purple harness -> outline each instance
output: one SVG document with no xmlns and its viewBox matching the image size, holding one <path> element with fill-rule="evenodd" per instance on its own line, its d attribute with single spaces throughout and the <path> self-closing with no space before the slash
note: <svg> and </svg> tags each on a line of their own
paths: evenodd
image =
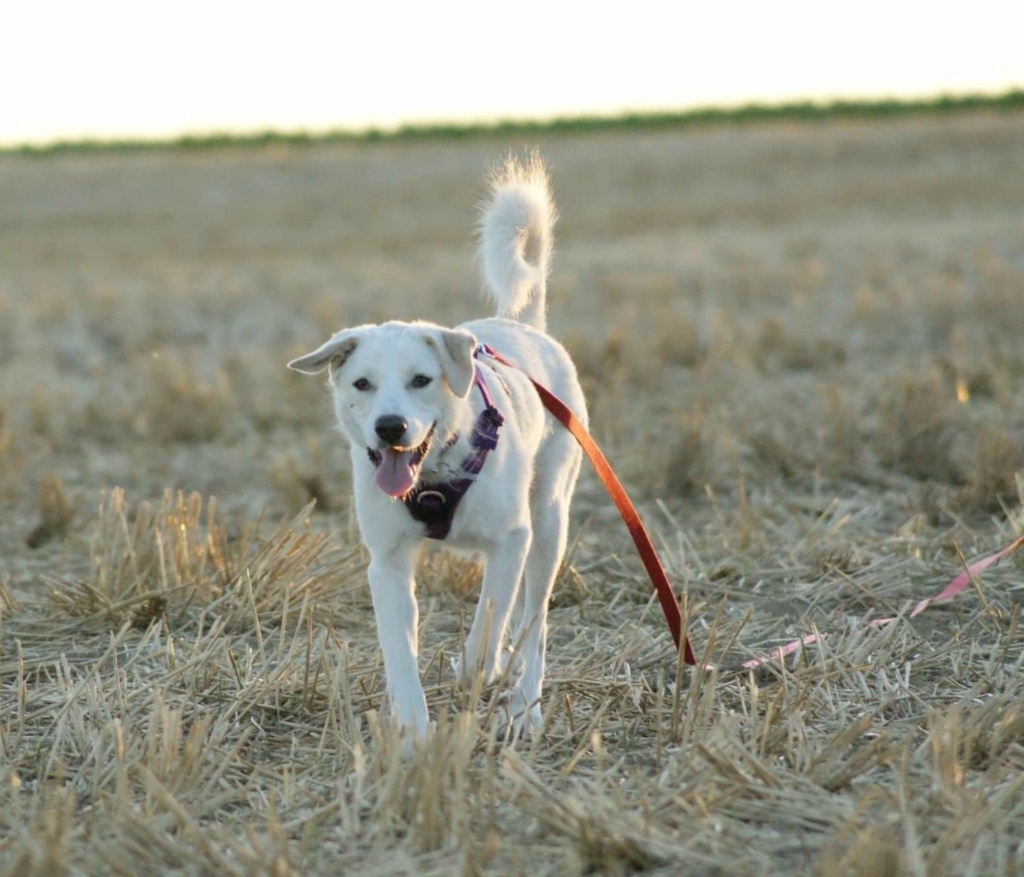
<svg viewBox="0 0 1024 877">
<path fill-rule="evenodd" d="M 426 525 L 425 538 L 444 540 L 449 533 L 457 507 L 481 470 L 489 452 L 495 449 L 498 439 L 498 431 L 504 421 L 503 416 L 494 405 L 478 364 L 474 364 L 474 383 L 480 392 L 485 406 L 478 416 L 469 440 L 473 450 L 461 462 L 457 476 L 453 480 L 443 481 L 432 484 L 422 484 L 411 491 L 402 500 L 413 519 Z"/>
</svg>

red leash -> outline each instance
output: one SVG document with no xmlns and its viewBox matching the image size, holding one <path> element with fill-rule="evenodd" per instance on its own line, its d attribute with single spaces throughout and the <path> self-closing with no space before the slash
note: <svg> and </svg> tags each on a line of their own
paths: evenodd
<svg viewBox="0 0 1024 877">
<path fill-rule="evenodd" d="M 658 597 L 664 615 L 677 649 L 682 649 L 684 662 L 688 665 L 696 665 L 696 660 L 689 640 L 684 631 L 683 621 L 678 602 L 646 530 L 629 496 L 586 428 L 567 405 L 545 387 L 527 375 L 545 407 L 575 438 L 590 460 L 628 529 Z M 481 345 L 482 351 L 498 362 L 521 371 L 518 367 L 486 345 Z"/>
</svg>

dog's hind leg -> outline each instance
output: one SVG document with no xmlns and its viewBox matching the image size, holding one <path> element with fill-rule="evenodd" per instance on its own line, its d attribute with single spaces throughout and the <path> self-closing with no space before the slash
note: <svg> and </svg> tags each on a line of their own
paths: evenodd
<svg viewBox="0 0 1024 877">
<path fill-rule="evenodd" d="M 463 655 L 456 664 L 456 672 L 464 683 L 470 682 L 477 671 L 482 671 L 485 684 L 497 681 L 503 670 L 502 651 L 509 620 L 532 539 L 531 528 L 525 523 L 512 528 L 495 548 L 487 554 L 480 597 L 465 645 Z"/>
</svg>

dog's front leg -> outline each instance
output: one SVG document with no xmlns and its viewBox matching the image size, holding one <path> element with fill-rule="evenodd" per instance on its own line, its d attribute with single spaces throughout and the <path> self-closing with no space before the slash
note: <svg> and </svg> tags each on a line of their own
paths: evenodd
<svg viewBox="0 0 1024 877">
<path fill-rule="evenodd" d="M 414 546 L 402 546 L 385 553 L 373 552 L 368 574 L 380 645 L 383 653 L 388 696 L 392 713 L 400 727 L 411 730 L 418 738 L 424 736 L 428 727 L 428 715 L 425 697 L 418 671 L 418 610 L 416 598 L 414 573 L 417 551 Z"/>
</svg>

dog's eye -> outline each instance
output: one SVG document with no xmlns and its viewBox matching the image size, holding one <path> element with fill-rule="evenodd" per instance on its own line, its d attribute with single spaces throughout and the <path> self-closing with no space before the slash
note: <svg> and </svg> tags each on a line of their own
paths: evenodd
<svg viewBox="0 0 1024 877">
<path fill-rule="evenodd" d="M 432 377 L 425 375 L 419 374 L 414 376 L 410 384 L 411 387 L 417 389 L 427 387 L 432 381 Z"/>
<path fill-rule="evenodd" d="M 371 389 L 371 384 L 369 380 L 365 378 L 360 378 L 353 382 L 352 386 L 358 391 L 365 392 Z"/>
</svg>

